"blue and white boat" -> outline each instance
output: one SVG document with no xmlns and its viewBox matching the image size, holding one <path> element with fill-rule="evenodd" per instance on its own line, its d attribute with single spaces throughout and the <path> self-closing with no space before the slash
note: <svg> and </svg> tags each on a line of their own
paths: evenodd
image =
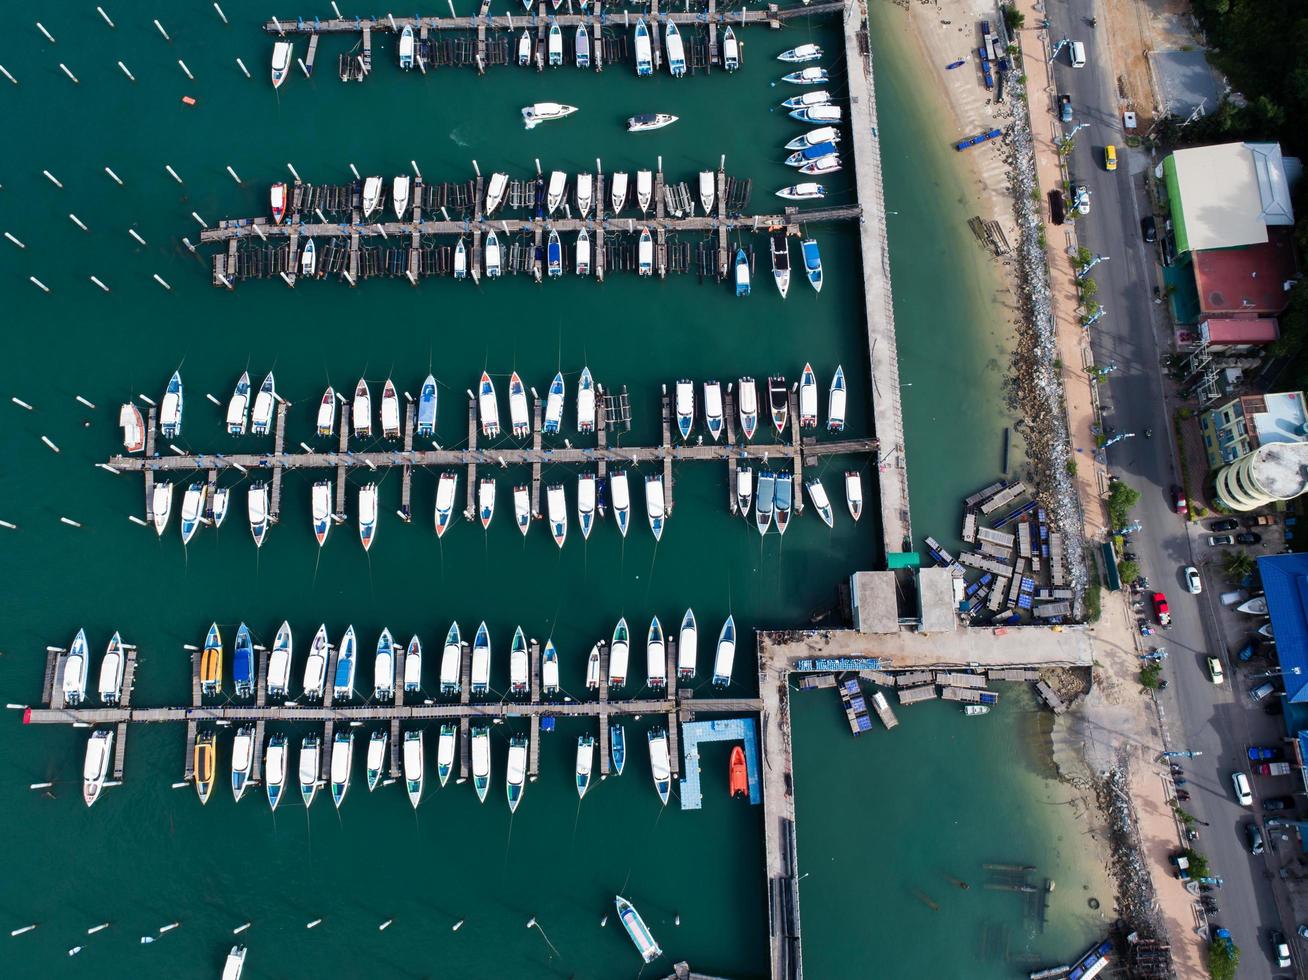
<svg viewBox="0 0 1308 980">
<path fill-rule="evenodd" d="M 264 767 L 263 773 L 267 796 L 271 809 L 274 813 L 282 798 L 285 788 L 288 752 L 287 745 L 287 738 L 284 734 L 276 733 L 271 737 L 265 752 Z"/>
<path fill-rule="evenodd" d="M 736 645 L 736 634 L 734 622 L 734 617 L 729 615 L 723 626 L 718 639 L 716 648 L 712 684 L 716 687 L 725 687 L 730 685 Z"/>
<path fill-rule="evenodd" d="M 801 167 L 810 162 L 826 156 L 833 155 L 838 152 L 837 143 L 830 141 L 826 141 L 798 149 L 787 156 L 784 161 L 787 166 L 796 167 Z"/>
<path fill-rule="evenodd" d="M 234 696 L 243 699 L 251 697 L 254 693 L 255 679 L 253 647 L 251 634 L 246 624 L 240 623 L 236 636 L 233 659 Z"/>
<path fill-rule="evenodd" d="M 423 790 L 425 775 L 423 740 L 422 730 L 409 730 L 404 733 L 402 759 L 406 790 L 412 807 L 416 810 L 420 802 Z"/>
<path fill-rule="evenodd" d="M 785 74 L 781 80 L 788 83 L 802 85 L 808 85 L 825 84 L 829 79 L 826 69 L 816 66 Z"/>
<path fill-rule="evenodd" d="M 644 19 L 639 18 L 634 31 L 634 42 L 637 76 L 642 77 L 653 76 L 652 48 L 648 28 Z"/>
<path fill-rule="evenodd" d="M 239 378 L 228 404 L 226 420 L 227 428 L 230 435 L 244 435 L 247 427 L 250 386 L 249 372 L 245 371 Z"/>
<path fill-rule="evenodd" d="M 751 286 L 749 261 L 744 248 L 738 248 L 735 257 L 735 289 L 737 298 L 750 295 Z"/>
<path fill-rule="evenodd" d="M 462 643 L 459 625 L 456 621 L 451 624 L 444 642 L 440 667 L 440 694 L 449 695 L 459 692 L 461 683 L 462 655 Z"/>
<path fill-rule="evenodd" d="M 566 538 L 568 526 L 565 489 L 561 484 L 551 484 L 546 491 L 547 515 L 552 535 L 558 547 L 562 548 Z"/>
<path fill-rule="evenodd" d="M 831 98 L 830 93 L 824 90 L 815 90 L 787 98 L 781 103 L 781 107 L 790 110 L 808 108 L 831 104 Z"/>
<path fill-rule="evenodd" d="M 184 391 L 179 372 L 174 372 L 167 385 L 160 407 L 159 421 L 161 434 L 166 438 L 176 438 L 181 433 L 184 402 Z"/>
<path fill-rule="evenodd" d="M 471 757 L 474 787 L 480 801 L 484 803 L 489 788 L 491 771 L 490 734 L 489 725 L 477 725 L 472 728 L 471 737 Z"/>
<path fill-rule="evenodd" d="M 413 28 L 407 24 L 402 30 L 398 48 L 399 66 L 402 70 L 411 70 L 414 63 L 414 54 L 415 44 Z"/>
<path fill-rule="evenodd" d="M 793 474 L 782 472 L 776 475 L 775 498 L 775 520 L 779 534 L 784 535 L 792 513 L 793 495 Z"/>
<path fill-rule="evenodd" d="M 645 487 L 646 507 L 651 530 L 656 540 L 660 540 L 663 532 L 666 519 L 666 509 L 664 488 L 661 474 L 648 474 L 645 479 Z"/>
<path fill-rule="evenodd" d="M 802 241 L 801 246 L 802 255 L 806 274 L 810 283 L 817 292 L 821 291 L 823 279 L 822 265 L 818 245 L 815 239 L 809 238 Z"/>
<path fill-rule="evenodd" d="M 665 45 L 670 74 L 676 78 L 683 77 L 686 73 L 686 65 L 683 42 L 678 28 L 675 22 L 670 19 L 666 21 L 665 34 Z"/>
<path fill-rule="evenodd" d="M 564 409 L 565 385 L 562 373 L 558 371 L 552 381 L 548 393 L 544 414 L 543 431 L 547 434 L 555 434 L 560 431 Z"/>
<path fill-rule="evenodd" d="M 453 277 L 457 280 L 462 280 L 466 278 L 468 270 L 467 259 L 467 249 L 465 240 L 461 235 L 454 249 L 453 266 Z"/>
<path fill-rule="evenodd" d="M 382 774 L 385 769 L 389 739 L 387 731 L 383 729 L 373 731 L 370 736 L 366 756 L 366 781 L 369 792 L 373 792 L 381 780 Z"/>
<path fill-rule="evenodd" d="M 430 438 L 434 435 L 437 415 L 438 396 L 434 377 L 430 373 L 424 381 L 420 391 L 417 415 L 417 427 L 416 431 L 418 436 Z"/>
<path fill-rule="evenodd" d="M 638 275 L 643 276 L 651 276 L 653 272 L 653 259 L 654 255 L 653 244 L 653 239 L 648 228 L 643 227 L 638 242 Z"/>
<path fill-rule="evenodd" d="M 783 62 L 794 63 L 804 63 L 821 59 L 823 52 L 822 48 L 816 44 L 808 43 L 782 52 L 777 58 Z"/>
<path fill-rule="evenodd" d="M 655 615 L 651 621 L 647 634 L 647 685 L 654 690 L 666 689 L 668 681 L 667 672 L 666 641 L 660 620 Z"/>
<path fill-rule="evenodd" d="M 339 809 L 348 790 L 351 776 L 354 739 L 353 731 L 336 732 L 333 744 L 330 764 L 331 786 L 334 805 Z"/>
<path fill-rule="evenodd" d="M 576 66 L 580 68 L 588 68 L 590 64 L 590 40 L 586 23 L 577 25 L 575 37 L 575 44 Z"/>
<path fill-rule="evenodd" d="M 389 629 L 384 628 L 377 642 L 374 672 L 374 698 L 379 701 L 389 700 L 394 697 L 395 677 L 395 644 Z"/>
<path fill-rule="evenodd" d="M 231 768 L 231 784 L 234 798 L 238 803 L 249 783 L 256 746 L 254 740 L 254 726 L 246 725 L 238 729 L 233 741 Z"/>
<path fill-rule="evenodd" d="M 609 683 L 611 687 L 620 688 L 625 686 L 629 660 L 630 646 L 630 639 L 627 621 L 624 616 L 617 622 L 611 638 L 609 668 Z"/>
<path fill-rule="evenodd" d="M 457 486 L 457 472 L 448 470 L 441 473 L 437 485 L 434 516 L 435 528 L 438 537 L 442 537 L 450 525 L 454 511 Z"/>
<path fill-rule="evenodd" d="M 584 798 L 590 783 L 593 766 L 595 740 L 593 736 L 586 735 L 578 737 L 576 760 L 576 785 L 579 798 Z"/>
<path fill-rule="evenodd" d="M 838 365 L 832 380 L 829 391 L 828 416 L 827 429 L 832 432 L 841 432 L 845 429 L 846 406 L 846 384 L 842 366 Z"/>
<path fill-rule="evenodd" d="M 471 691 L 475 694 L 483 694 L 488 692 L 491 661 L 491 650 L 488 629 L 484 621 L 479 625 L 474 641 L 471 665 Z"/>
<path fill-rule="evenodd" d="M 706 428 L 715 442 L 719 440 L 722 431 L 724 418 L 722 397 L 720 384 L 716 381 L 709 381 L 704 384 L 704 402 L 703 406 Z"/>
<path fill-rule="evenodd" d="M 529 689 L 529 676 L 528 645 L 522 628 L 518 625 L 512 638 L 510 654 L 510 694 L 517 696 L 525 695 Z"/>
<path fill-rule="evenodd" d="M 251 430 L 254 435 L 267 435 L 271 425 L 276 399 L 274 374 L 270 371 L 263 382 L 256 396 L 251 414 Z"/>
<path fill-rule="evenodd" d="M 577 419 L 578 431 L 582 433 L 589 433 L 594 431 L 596 422 L 596 410 L 595 387 L 593 377 L 588 367 L 583 367 L 578 383 L 577 402 Z"/>
<path fill-rule="evenodd" d="M 651 963 L 662 955 L 662 951 L 639 914 L 628 900 L 619 895 L 615 899 L 615 905 L 621 921 L 645 963 Z"/>
<path fill-rule="evenodd" d="M 798 137 L 793 138 L 784 145 L 786 150 L 800 150 L 826 143 L 839 143 L 842 137 L 839 129 L 833 126 L 824 126 L 810 131 Z"/>
<path fill-rule="evenodd" d="M 261 548 L 270 525 L 270 493 L 268 485 L 263 482 L 256 482 L 250 486 L 247 492 L 247 498 L 248 516 L 251 532 L 257 548 Z"/>
<path fill-rule="evenodd" d="M 679 679 L 684 680 L 693 679 L 696 673 L 697 649 L 697 623 L 692 609 L 688 608 L 681 623 L 677 650 L 678 658 L 677 674 Z"/>
<path fill-rule="evenodd" d="M 829 498 L 819 477 L 814 476 L 805 483 L 811 502 L 825 524 L 831 529 L 834 525 L 834 517 Z"/>
<path fill-rule="evenodd" d="M 623 470 L 618 470 L 610 474 L 608 482 L 610 502 L 612 506 L 615 520 L 621 535 L 625 539 L 629 527 L 630 515 L 630 502 L 629 481 L 627 471 Z"/>
<path fill-rule="evenodd" d="M 481 477 L 478 483 L 478 494 L 477 498 L 478 516 L 484 530 L 488 530 L 489 526 L 493 519 L 496 500 L 496 483 L 493 477 Z"/>
<path fill-rule="evenodd" d="M 308 734 L 303 738 L 299 757 L 298 777 L 301 795 L 307 810 L 315 798 L 319 782 L 319 772 L 321 764 L 321 745 L 320 736 L 316 734 Z"/>
<path fill-rule="evenodd" d="M 801 122 L 818 125 L 839 123 L 842 119 L 842 109 L 838 106 L 827 104 L 821 104 L 792 109 L 789 114 L 791 118 Z"/>
<path fill-rule="evenodd" d="M 528 739 L 521 735 L 514 735 L 510 741 L 506 769 L 506 796 L 511 813 L 515 812 L 521 800 L 525 787 L 528 749 Z"/>
<path fill-rule="evenodd" d="M 758 480 L 755 501 L 755 519 L 760 535 L 766 535 L 771 525 L 775 499 L 776 475 L 768 471 L 761 471 Z"/>
<path fill-rule="evenodd" d="M 742 432 L 747 440 L 752 440 L 757 429 L 758 413 L 758 404 L 757 385 L 755 379 L 747 376 L 739 379 L 737 394 L 737 406 L 740 417 Z"/>
<path fill-rule="evenodd" d="M 314 700 L 321 700 L 324 695 L 328 655 L 330 650 L 325 623 L 318 628 L 310 647 L 303 676 L 304 697 Z"/>
<path fill-rule="evenodd" d="M 562 277 L 562 253 L 561 242 L 557 231 L 551 229 L 547 242 L 546 256 L 547 260 L 547 269 L 549 277 Z"/>
<path fill-rule="evenodd" d="M 667 804 L 670 792 L 671 779 L 667 732 L 661 727 L 656 726 L 647 732 L 652 777 L 657 792 L 663 805 Z"/>
<path fill-rule="evenodd" d="M 500 432 L 500 426 L 497 397 L 492 380 L 487 372 L 483 371 L 479 384 L 478 393 L 478 404 L 482 435 L 488 438 L 497 438 Z"/>
<path fill-rule="evenodd" d="M 526 438 L 531 433 L 531 423 L 525 385 L 515 370 L 511 375 L 509 385 L 509 404 L 511 427 L 512 432 L 515 438 Z"/>
<path fill-rule="evenodd" d="M 357 662 L 357 643 L 355 631 L 352 625 L 347 628 L 340 645 L 333 683 L 333 700 L 348 699 L 353 698 L 353 687 Z"/>
<path fill-rule="evenodd" d="M 377 493 L 378 489 L 376 483 L 369 483 L 360 488 L 358 496 L 358 516 L 360 539 L 365 551 L 369 551 L 375 539 L 378 515 Z"/>
<path fill-rule="evenodd" d="M 547 697 L 557 695 L 560 689 L 559 662 L 558 652 L 552 641 L 547 639 L 542 655 L 542 684 L 543 692 Z"/>
<path fill-rule="evenodd" d="M 200 525 L 203 514 L 205 495 L 205 483 L 195 482 L 190 485 L 184 494 L 181 513 L 181 533 L 183 544 L 188 544 Z"/>
<path fill-rule="evenodd" d="M 443 788 L 446 784 L 452 772 L 457 749 L 458 728 L 455 724 L 447 722 L 442 724 L 438 739 L 438 781 Z"/>
<path fill-rule="evenodd" d="M 563 62 L 562 32 L 557 24 L 551 24 L 548 33 L 547 42 L 548 64 L 552 67 L 562 66 Z"/>
<path fill-rule="evenodd" d="M 683 441 L 687 440 L 693 428 L 695 415 L 693 383 L 688 379 L 677 380 L 675 387 L 675 408 L 677 427 Z"/>
<path fill-rule="evenodd" d="M 596 497 L 597 479 L 593 473 L 586 472 L 579 475 L 577 503 L 578 521 L 584 541 L 588 539 L 594 523 L 596 508 Z"/>
</svg>

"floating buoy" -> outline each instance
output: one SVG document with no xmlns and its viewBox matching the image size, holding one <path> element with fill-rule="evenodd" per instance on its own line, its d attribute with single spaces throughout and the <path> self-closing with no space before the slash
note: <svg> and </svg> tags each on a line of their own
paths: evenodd
<svg viewBox="0 0 1308 980">
<path fill-rule="evenodd" d="M 33 406 L 21 399 L 15 396 L 11 396 L 11 401 L 16 405 L 29 411 L 34 411 Z"/>
<path fill-rule="evenodd" d="M 148 244 L 144 238 L 134 229 L 129 228 L 128 231 L 129 235 L 140 244 L 144 246 Z"/>
<path fill-rule="evenodd" d="M 136 80 L 134 76 L 124 63 L 120 59 L 117 63 L 120 68 L 123 72 L 131 81 L 135 82 Z"/>
<path fill-rule="evenodd" d="M 16 79 L 4 66 L 0 65 L 0 72 L 15 85 L 19 84 Z"/>
<path fill-rule="evenodd" d="M 143 936 L 139 939 L 140 944 L 150 944 L 155 941 L 154 937 L 148 936 Z"/>
<path fill-rule="evenodd" d="M 172 287 L 160 276 L 157 273 L 153 275 L 153 279 L 166 289 L 171 291 Z"/>
<path fill-rule="evenodd" d="M 194 81 L 194 76 L 184 62 L 180 59 L 178 59 L 178 63 L 181 68 L 188 78 L 190 80 Z"/>
<path fill-rule="evenodd" d="M 32 790 L 46 789 L 54 786 L 53 782 L 40 782 L 31 784 L 29 788 Z"/>
<path fill-rule="evenodd" d="M 104 930 L 110 926 L 109 921 L 92 927 L 87 930 L 87 935 L 92 935 Z"/>
<path fill-rule="evenodd" d="M 186 455 L 185 451 L 174 444 L 169 444 L 170 450 L 179 455 Z"/>
<path fill-rule="evenodd" d="M 461 919 L 452 925 L 452 931 L 458 931 L 463 925 L 465 920 Z"/>
<path fill-rule="evenodd" d="M 141 393 L 136 396 L 139 400 L 151 406 L 155 406 L 156 404 L 152 398 L 145 394 Z"/>
<path fill-rule="evenodd" d="M 76 84 L 80 84 L 78 79 L 65 64 L 59 62 L 59 66 L 64 73 Z"/>
<path fill-rule="evenodd" d="M 117 27 L 100 5 L 95 8 L 104 20 L 111 28 Z"/>
<path fill-rule="evenodd" d="M 180 922 L 174 922 L 158 929 L 161 935 L 174 929 L 180 926 Z"/>
<path fill-rule="evenodd" d="M 41 33 L 52 43 L 57 43 L 55 39 L 45 27 L 39 21 L 36 22 L 36 26 Z"/>
<path fill-rule="evenodd" d="M 52 442 L 47 436 L 43 435 L 40 438 L 50 449 L 56 453 L 60 452 L 59 447 Z"/>
<path fill-rule="evenodd" d="M 212 393 L 206 393 L 206 398 L 216 406 L 221 407 L 223 406 L 219 399 L 215 397 Z"/>
<path fill-rule="evenodd" d="M 166 41 L 171 41 L 170 37 L 158 19 L 154 19 L 154 24 Z"/>
<path fill-rule="evenodd" d="M 71 957 L 76 955 L 82 951 L 83 947 L 81 945 L 72 947 L 67 951 L 67 955 Z"/>
<path fill-rule="evenodd" d="M 388 919 L 379 925 L 378 928 L 379 931 L 383 931 L 389 927 L 392 923 L 394 919 Z"/>
<path fill-rule="evenodd" d="M 62 183 L 48 170 L 43 170 L 42 173 L 46 177 L 58 187 L 62 189 L 63 187 Z"/>
<path fill-rule="evenodd" d="M 75 396 L 75 400 L 89 409 L 95 410 L 96 406 L 91 402 L 79 394 Z"/>
<path fill-rule="evenodd" d="M 68 218 L 83 231 L 87 231 L 89 230 L 85 224 L 73 213 L 69 213 Z"/>
<path fill-rule="evenodd" d="M 251 926 L 251 922 L 247 922 L 233 929 L 233 935 L 237 935 L 247 930 Z"/>
<path fill-rule="evenodd" d="M 107 166 L 103 169 L 118 185 L 122 186 L 123 182 L 112 169 Z"/>
<path fill-rule="evenodd" d="M 209 227 L 205 221 L 194 211 L 190 214 L 202 227 L 207 228 Z"/>
<path fill-rule="evenodd" d="M 182 179 L 170 164 L 166 164 L 164 169 L 180 184 L 183 183 Z"/>
<path fill-rule="evenodd" d="M 25 249 L 26 245 L 12 234 L 6 231 L 3 236 L 12 243 L 21 249 Z"/>
<path fill-rule="evenodd" d="M 288 169 L 292 175 L 297 181 L 301 179 L 296 170 L 289 161 L 287 164 Z"/>
<path fill-rule="evenodd" d="M 37 928 L 36 923 L 10 931 L 11 936 L 16 936 L 24 934 L 34 930 Z"/>
<path fill-rule="evenodd" d="M 106 292 L 110 291 L 108 287 L 96 276 L 93 275 L 89 277 L 91 282 Z"/>
<path fill-rule="evenodd" d="M 197 104 L 196 99 L 190 96 L 184 96 L 181 101 L 186 105 L 193 106 Z"/>
<path fill-rule="evenodd" d="M 40 280 L 33 276 L 29 276 L 29 281 L 30 281 L 44 292 L 49 293 L 50 289 Z"/>
<path fill-rule="evenodd" d="M 213 5 L 214 9 L 222 20 L 224 24 L 229 24 L 226 16 L 217 2 L 214 2 Z"/>
<path fill-rule="evenodd" d="M 70 518 L 66 517 L 61 517 L 60 520 L 63 523 L 69 526 L 80 528 L 83 526 L 76 521 Z"/>
<path fill-rule="evenodd" d="M 318 926 L 323 920 L 320 918 L 312 921 L 306 924 L 306 929 L 312 929 Z"/>
</svg>

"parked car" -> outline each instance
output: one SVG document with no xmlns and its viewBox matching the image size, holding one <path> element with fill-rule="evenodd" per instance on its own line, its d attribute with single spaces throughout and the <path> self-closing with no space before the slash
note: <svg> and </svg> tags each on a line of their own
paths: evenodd
<svg viewBox="0 0 1308 980">
<path fill-rule="evenodd" d="M 1239 522 L 1233 518 L 1224 518 L 1214 521 L 1210 526 L 1210 530 L 1214 532 L 1223 532 L 1236 530 L 1239 526 Z"/>
<path fill-rule="evenodd" d="M 1207 667 L 1213 684 L 1220 685 L 1224 683 L 1224 672 L 1219 657 L 1207 657 Z"/>
<path fill-rule="evenodd" d="M 1238 544 L 1245 545 L 1256 545 L 1261 543 L 1262 539 L 1261 535 L 1253 532 L 1243 532 L 1235 535 L 1235 540 Z"/>
<path fill-rule="evenodd" d="M 1070 94 L 1060 94 L 1059 99 L 1059 113 L 1061 121 L 1065 123 L 1069 123 L 1073 121 L 1073 111 Z"/>
<path fill-rule="evenodd" d="M 1249 778 L 1243 771 L 1236 771 L 1231 774 L 1231 778 L 1235 797 L 1241 806 L 1252 806 L 1253 800 Z"/>
<path fill-rule="evenodd" d="M 1161 592 L 1154 592 L 1152 595 L 1152 604 L 1156 618 L 1160 626 L 1166 628 L 1171 626 L 1170 608 L 1167 601 L 1165 594 Z"/>
<path fill-rule="evenodd" d="M 1289 968 L 1291 964 L 1290 950 L 1284 934 L 1274 929 L 1270 935 L 1272 949 L 1278 968 Z"/>
<path fill-rule="evenodd" d="M 1171 488 L 1171 497 L 1173 509 L 1178 515 L 1187 516 L 1188 512 L 1188 503 L 1181 486 L 1173 485 Z"/>
<path fill-rule="evenodd" d="M 1213 547 L 1230 546 L 1235 544 L 1235 538 L 1230 534 L 1220 534 L 1218 535 L 1210 535 L 1208 538 L 1208 544 Z"/>
<path fill-rule="evenodd" d="M 1147 215 L 1141 222 L 1142 233 L 1144 242 L 1151 244 L 1157 242 L 1157 225 L 1156 220 L 1153 215 Z"/>
<path fill-rule="evenodd" d="M 1265 682 L 1250 691 L 1250 696 L 1253 701 L 1260 702 L 1264 700 L 1274 692 L 1274 685 L 1270 682 Z"/>
<path fill-rule="evenodd" d="M 1075 195 L 1074 199 L 1077 212 L 1082 215 L 1088 215 L 1090 211 L 1090 193 L 1086 185 L 1078 185 L 1075 191 Z"/>
<path fill-rule="evenodd" d="M 1266 762 L 1256 763 L 1251 766 L 1253 773 L 1264 776 L 1287 776 L 1291 775 L 1291 767 L 1288 762 L 1281 761 L 1277 762 Z"/>
<path fill-rule="evenodd" d="M 1264 841 L 1262 833 L 1255 820 L 1246 825 L 1245 829 L 1248 848 L 1252 855 L 1258 855 L 1264 853 Z"/>
<path fill-rule="evenodd" d="M 1248 758 L 1252 761 L 1281 761 L 1284 757 L 1284 752 L 1280 747 L 1268 746 L 1250 746 L 1247 750 Z"/>
<path fill-rule="evenodd" d="M 1271 526 L 1277 524 L 1277 518 L 1273 515 L 1263 514 L 1244 518 L 1244 526 L 1250 528 L 1264 526 Z"/>
<path fill-rule="evenodd" d="M 1184 571 L 1184 574 L 1187 590 L 1190 594 L 1197 595 L 1202 593 L 1202 583 L 1198 569 L 1193 566 L 1187 566 Z"/>
<path fill-rule="evenodd" d="M 1274 796 L 1263 799 L 1262 804 L 1263 810 L 1270 812 L 1287 810 L 1293 808 L 1295 802 L 1293 796 Z"/>
<path fill-rule="evenodd" d="M 1116 147 L 1112 144 L 1107 144 L 1104 149 L 1104 159 L 1106 172 L 1114 172 L 1117 168 L 1117 158 Z"/>
</svg>

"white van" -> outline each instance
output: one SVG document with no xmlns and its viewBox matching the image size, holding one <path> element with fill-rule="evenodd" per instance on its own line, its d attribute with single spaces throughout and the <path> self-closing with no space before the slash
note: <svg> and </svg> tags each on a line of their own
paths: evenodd
<svg viewBox="0 0 1308 980">
<path fill-rule="evenodd" d="M 1070 45 L 1070 59 L 1072 67 L 1077 68 L 1083 68 L 1086 63 L 1085 45 L 1079 41 L 1072 41 Z"/>
</svg>

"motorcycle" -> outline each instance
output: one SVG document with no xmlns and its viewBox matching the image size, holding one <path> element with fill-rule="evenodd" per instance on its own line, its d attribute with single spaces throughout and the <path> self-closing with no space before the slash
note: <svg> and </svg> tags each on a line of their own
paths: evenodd
<svg viewBox="0 0 1308 980">
<path fill-rule="evenodd" d="M 1191 795 L 1188 791 L 1177 789 L 1176 796 L 1179 801 L 1186 802 L 1191 799 Z"/>
</svg>

